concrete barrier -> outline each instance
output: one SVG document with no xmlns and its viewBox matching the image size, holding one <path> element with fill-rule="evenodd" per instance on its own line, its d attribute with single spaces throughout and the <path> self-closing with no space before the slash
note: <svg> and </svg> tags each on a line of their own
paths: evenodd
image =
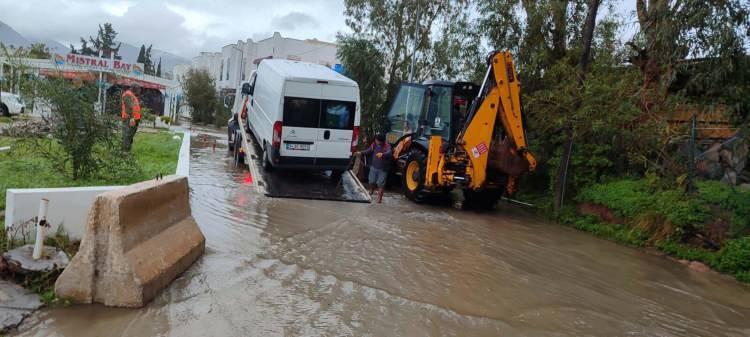
<svg viewBox="0 0 750 337">
<path fill-rule="evenodd" d="M 163 180 L 144 182 L 103 193 L 96 198 L 89 212 L 86 229 L 80 249 L 55 284 L 55 291 L 60 298 L 82 303 L 102 303 L 108 306 L 131 307 L 141 307 L 153 298 L 176 277 L 190 266 L 204 252 L 205 238 L 191 215 L 187 177 L 167 176 Z"/>
</svg>

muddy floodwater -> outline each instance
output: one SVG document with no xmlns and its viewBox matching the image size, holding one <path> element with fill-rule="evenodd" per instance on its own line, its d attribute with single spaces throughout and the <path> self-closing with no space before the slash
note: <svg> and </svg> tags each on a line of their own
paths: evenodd
<svg viewBox="0 0 750 337">
<path fill-rule="evenodd" d="M 697 272 L 666 258 L 610 242 L 548 222 L 509 205 L 490 213 L 463 212 L 441 206 L 415 205 L 395 193 L 386 194 L 382 205 L 269 198 L 247 185 L 247 171 L 234 166 L 226 151 L 226 138 L 219 130 L 209 135 L 208 142 L 193 136 L 190 179 L 192 212 L 206 237 L 206 254 L 144 309 L 115 309 L 92 304 L 44 309 L 27 320 L 16 334 L 28 336 L 504 336 L 750 336 L 750 290 L 727 276 Z M 211 145 L 215 137 L 219 144 L 214 152 Z"/>
</svg>

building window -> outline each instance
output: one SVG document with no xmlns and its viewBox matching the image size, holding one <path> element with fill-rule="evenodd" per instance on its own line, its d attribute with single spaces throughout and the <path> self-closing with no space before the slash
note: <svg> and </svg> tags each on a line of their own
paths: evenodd
<svg viewBox="0 0 750 337">
<path fill-rule="evenodd" d="M 220 76 L 219 80 L 222 81 L 223 79 L 224 66 L 224 62 L 222 59 L 221 63 L 220 72 Z"/>
<path fill-rule="evenodd" d="M 229 77 L 230 71 L 230 63 L 231 59 L 229 57 L 227 60 L 226 75 L 226 79 L 229 80 L 230 76 Z"/>
</svg>

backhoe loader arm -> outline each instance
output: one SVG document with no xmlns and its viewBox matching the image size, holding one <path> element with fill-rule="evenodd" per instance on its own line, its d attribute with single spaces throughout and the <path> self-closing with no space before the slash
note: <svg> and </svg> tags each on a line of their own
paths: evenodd
<svg viewBox="0 0 750 337">
<path fill-rule="evenodd" d="M 467 122 L 457 139 L 456 144 L 463 147 L 471 161 L 470 180 L 470 187 L 476 189 L 481 188 L 486 178 L 488 160 L 495 124 L 499 118 L 507 136 L 512 142 L 510 150 L 512 155 L 521 158 L 527 162 L 529 171 L 534 170 L 537 161 L 527 150 L 527 144 L 521 111 L 520 96 L 520 85 L 510 53 L 506 52 L 496 52 L 490 59 L 489 68 L 480 93 L 479 107 L 469 113 Z"/>
</svg>

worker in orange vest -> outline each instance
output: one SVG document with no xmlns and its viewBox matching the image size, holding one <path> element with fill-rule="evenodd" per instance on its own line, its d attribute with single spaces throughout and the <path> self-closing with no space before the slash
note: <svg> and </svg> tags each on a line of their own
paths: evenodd
<svg viewBox="0 0 750 337">
<path fill-rule="evenodd" d="M 133 139 L 137 131 L 137 129 L 141 119 L 141 108 L 138 96 L 141 92 L 141 88 L 136 84 L 123 93 L 121 99 L 122 110 L 121 114 L 123 127 L 123 141 L 122 148 L 124 152 L 129 152 L 132 146 Z"/>
</svg>

